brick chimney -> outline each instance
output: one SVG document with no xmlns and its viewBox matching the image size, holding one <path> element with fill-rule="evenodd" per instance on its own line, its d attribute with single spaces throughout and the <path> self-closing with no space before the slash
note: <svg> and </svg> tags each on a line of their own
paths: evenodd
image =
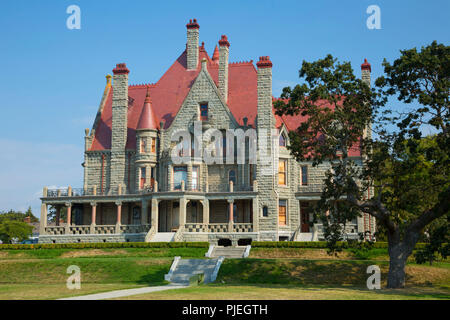
<svg viewBox="0 0 450 320">
<path fill-rule="evenodd" d="M 229 43 L 226 35 L 222 35 L 219 41 L 219 65 L 218 82 L 218 86 L 219 92 L 225 102 L 227 102 L 228 96 L 228 72 L 229 62 L 228 64 L 229 58 L 229 49 L 230 43 Z"/>
<path fill-rule="evenodd" d="M 199 50 L 199 29 L 200 27 L 195 18 L 186 25 L 187 29 L 187 43 L 186 47 L 187 57 L 187 70 L 193 70 L 197 69 L 198 64 Z"/>
<path fill-rule="evenodd" d="M 364 59 L 364 63 L 361 66 L 362 75 L 362 79 L 370 88 L 371 84 L 371 67 L 370 63 L 367 62 L 367 59 Z"/>
<path fill-rule="evenodd" d="M 113 71 L 113 86 L 112 109 L 112 127 L 111 150 L 111 167 L 110 188 L 116 188 L 121 184 L 126 184 L 125 177 L 125 165 L 126 159 L 125 150 L 127 139 L 127 132 L 128 92 L 128 77 L 129 71 L 125 63 L 118 63 Z"/>
</svg>

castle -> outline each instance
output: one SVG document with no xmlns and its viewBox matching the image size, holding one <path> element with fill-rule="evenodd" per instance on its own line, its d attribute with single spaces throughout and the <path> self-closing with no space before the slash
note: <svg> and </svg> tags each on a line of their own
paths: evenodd
<svg viewBox="0 0 450 320">
<path fill-rule="evenodd" d="M 325 171 L 332 165 L 328 162 L 313 168 L 309 162 L 297 162 L 286 148 L 289 144 L 288 130 L 295 130 L 303 120 L 301 116 L 279 116 L 274 114 L 272 90 L 272 62 L 268 56 L 261 56 L 255 66 L 252 61 L 229 63 L 230 43 L 226 35 L 222 35 L 211 58 L 207 53 L 203 43 L 199 45 L 199 23 L 194 19 L 187 24 L 187 43 L 184 51 L 156 84 L 129 85 L 129 71 L 125 63 L 118 64 L 113 70 L 113 76 L 107 75 L 106 85 L 92 129 L 85 130 L 84 183 L 82 188 L 44 189 L 42 198 L 39 243 L 89 242 L 162 241 L 208 241 L 213 244 L 224 243 L 240 244 L 255 240 L 264 241 L 293 240 L 311 241 L 323 239 L 322 225 L 312 223 L 310 208 L 320 197 Z M 359 232 L 375 232 L 375 220 L 366 214 L 346 225 L 347 237 L 357 237 Z M 362 66 L 362 79 L 370 84 L 370 65 L 366 61 Z M 48 223 L 48 206 L 56 209 L 55 224 Z M 234 138 L 228 139 L 227 132 L 243 133 L 243 144 Z M 356 147 L 350 155 L 362 164 L 362 154 Z M 61 210 L 66 206 L 67 223 L 61 223 Z M 207 150 L 214 161 L 205 161 L 203 150 Z"/>
</svg>

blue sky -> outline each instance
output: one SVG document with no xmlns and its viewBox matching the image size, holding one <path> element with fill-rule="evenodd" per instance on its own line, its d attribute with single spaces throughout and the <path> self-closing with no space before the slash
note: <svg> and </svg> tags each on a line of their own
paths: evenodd
<svg viewBox="0 0 450 320">
<path fill-rule="evenodd" d="M 210 55 L 221 34 L 226 34 L 230 42 L 230 61 L 252 60 L 256 62 L 261 55 L 269 55 L 273 63 L 273 81 L 274 95 L 280 95 L 282 87 L 298 83 L 298 71 L 302 60 L 314 61 L 330 53 L 341 60 L 352 62 L 356 74 L 360 76 L 360 65 L 365 57 L 372 65 L 372 79 L 382 75 L 381 63 L 384 57 L 391 61 L 399 56 L 399 50 L 426 45 L 435 40 L 448 46 L 450 35 L 450 1 L 380 1 L 376 0 L 310 1 L 165 1 L 43 0 L 39 1 L 19 0 L 3 0 L 0 12 L 0 60 L 2 64 L 0 82 L 0 210 L 14 209 L 25 210 L 30 204 L 35 215 L 39 215 L 39 196 L 43 186 L 82 186 L 83 171 L 81 165 L 83 161 L 84 128 L 91 128 L 105 84 L 105 75 L 111 72 L 116 63 L 126 62 L 130 70 L 130 83 L 156 82 L 185 48 L 187 20 L 195 17 L 200 25 L 200 36 Z M 366 27 L 367 7 L 373 4 L 381 8 L 381 30 L 370 30 Z M 66 7 L 75 4 L 81 8 L 81 30 L 68 30 Z"/>
</svg>

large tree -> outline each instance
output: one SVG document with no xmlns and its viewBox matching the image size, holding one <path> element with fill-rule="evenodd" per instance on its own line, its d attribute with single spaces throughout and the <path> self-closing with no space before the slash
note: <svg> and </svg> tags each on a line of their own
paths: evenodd
<svg viewBox="0 0 450 320">
<path fill-rule="evenodd" d="M 405 265 L 425 227 L 435 220 L 449 213 L 450 186 L 449 175 L 449 129 L 450 47 L 434 42 L 419 52 L 415 49 L 401 51 L 400 57 L 391 64 L 385 60 L 383 64 L 385 75 L 375 81 L 376 87 L 371 91 L 364 82 L 356 78 L 349 62 L 340 63 L 330 55 L 315 62 L 303 62 L 299 75 L 306 81 L 301 85 L 283 89 L 282 96 L 285 100 L 274 103 L 278 114 L 291 115 L 302 114 L 307 119 L 300 127 L 290 133 L 292 152 L 298 160 L 311 160 L 315 166 L 324 161 L 332 161 L 332 168 L 326 173 L 323 192 L 315 210 L 324 224 L 325 236 L 330 243 L 342 239 L 344 229 L 342 225 L 363 213 L 373 216 L 386 231 L 389 247 L 390 265 L 388 277 L 388 287 L 397 288 L 405 286 Z M 390 101 L 393 95 L 408 106 L 393 113 Z M 350 156 L 355 148 L 359 148 L 364 156 L 363 167 Z M 429 143 L 423 143 L 424 130 L 432 130 L 434 135 Z M 373 127 L 373 138 L 366 129 Z M 375 196 L 368 197 L 369 191 L 374 191 Z"/>
</svg>

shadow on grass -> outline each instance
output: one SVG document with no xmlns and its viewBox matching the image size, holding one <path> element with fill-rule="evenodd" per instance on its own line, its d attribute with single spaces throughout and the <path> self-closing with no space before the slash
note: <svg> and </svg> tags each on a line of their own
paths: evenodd
<svg viewBox="0 0 450 320">
<path fill-rule="evenodd" d="M 317 287 L 355 287 L 366 288 L 366 282 L 369 275 L 366 268 L 371 265 L 378 265 L 381 270 L 381 284 L 384 288 L 387 283 L 387 277 L 389 266 L 388 262 L 382 261 L 338 261 L 286 259 L 229 259 L 224 261 L 221 268 L 216 282 L 221 283 L 241 285 L 258 284 L 292 285 L 306 287 L 310 286 Z M 412 286 L 425 288 L 440 285 L 447 272 L 445 269 L 434 269 L 433 272 L 427 272 L 427 267 L 423 266 L 424 270 L 411 275 L 407 273 L 406 284 Z"/>
</svg>

